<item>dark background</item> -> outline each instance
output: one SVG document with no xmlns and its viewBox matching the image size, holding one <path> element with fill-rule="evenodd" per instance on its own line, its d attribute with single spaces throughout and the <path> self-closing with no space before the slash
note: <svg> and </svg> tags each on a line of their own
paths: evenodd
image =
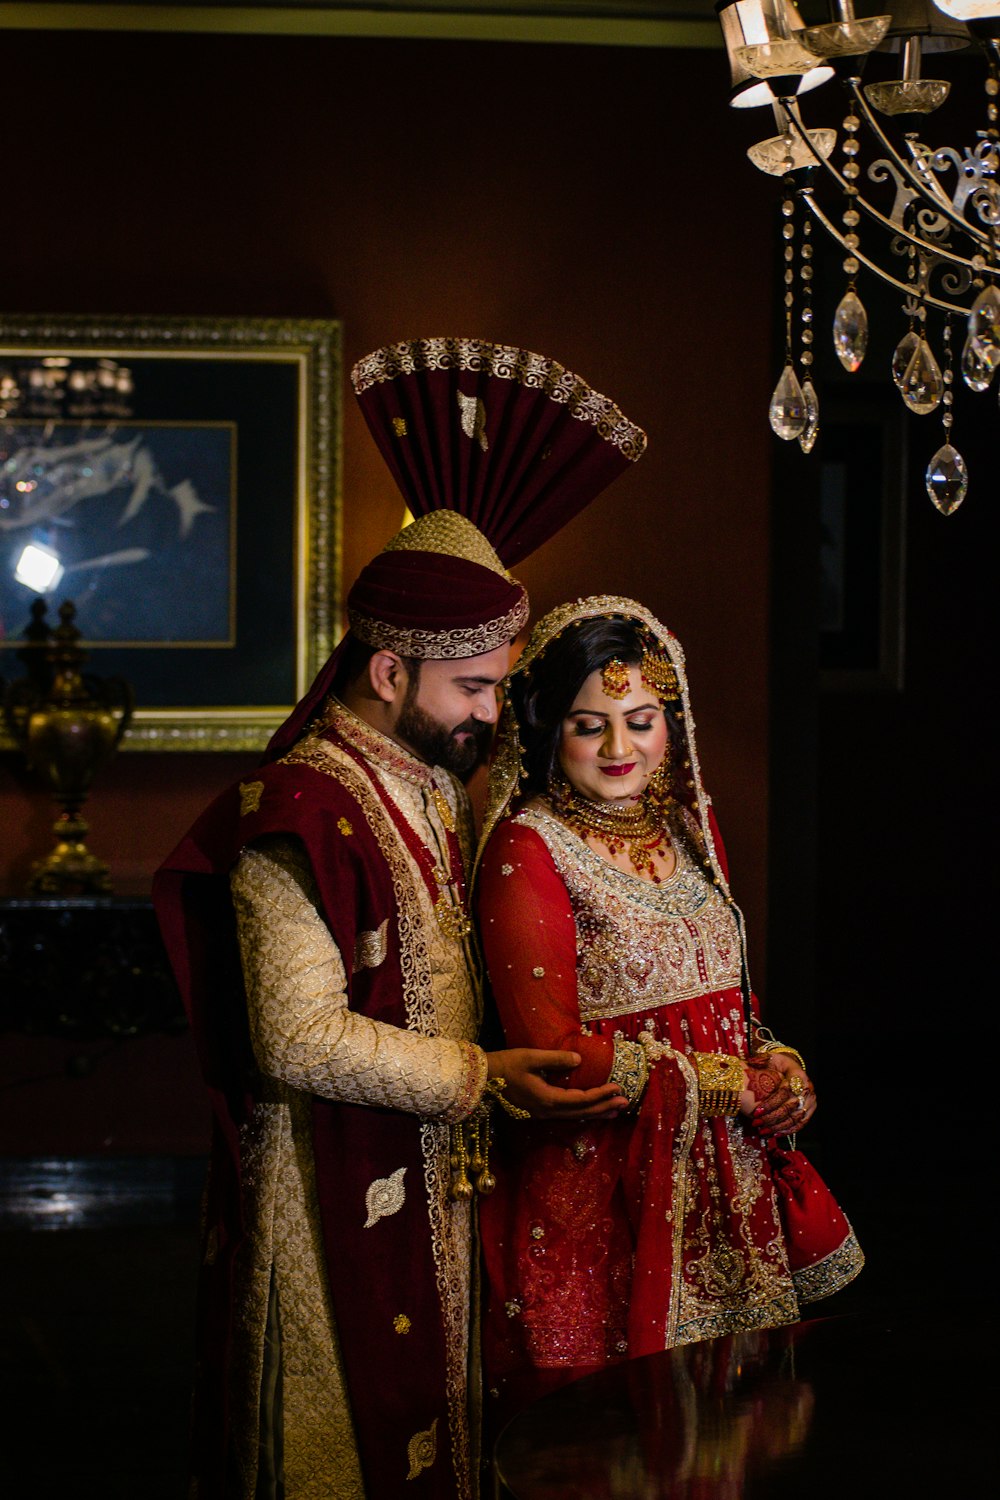
<svg viewBox="0 0 1000 1500">
<path fill-rule="evenodd" d="M 932 510 L 920 477 L 941 436 L 938 418 L 906 419 L 901 555 L 906 637 L 901 688 L 836 692 L 821 685 L 818 463 L 770 437 L 765 409 L 780 368 L 776 190 L 741 155 L 771 124 L 728 113 L 721 54 L 587 47 L 248 37 L 17 32 L 4 37 L 5 115 L 18 129 L 0 271 L 6 311 L 342 317 L 346 366 L 378 345 L 405 337 L 464 333 L 537 348 L 577 370 L 651 434 L 648 455 L 522 569 L 536 613 L 588 591 L 637 596 L 672 627 L 686 646 L 703 767 L 728 845 L 735 891 L 748 916 L 752 970 L 775 1031 L 804 1049 L 823 1101 L 810 1144 L 870 1251 L 858 1298 L 902 1297 L 934 1314 L 942 1262 L 976 1273 L 984 1247 L 985 1089 L 972 1054 L 989 1045 L 991 884 L 992 757 L 985 727 L 995 680 L 995 395 L 959 400 L 955 439 L 973 472 L 968 501 L 949 519 Z M 1 1345 L 24 1435 L 23 1469 L 43 1495 L 88 1475 L 100 1495 L 180 1494 L 196 1232 L 186 1186 L 174 1226 L 4 1236 L 21 1307 Z M 207 1117 L 187 1036 L 156 1035 L 105 1049 L 91 1043 L 95 1066 L 66 1075 L 79 1043 L 20 1035 L 5 1037 L 0 1149 L 10 1162 L 87 1157 L 156 1173 L 164 1162 L 201 1162 Z M 120 890 L 139 890 L 212 794 L 254 764 L 252 757 L 123 753 L 101 778 L 88 805 L 94 850 L 109 860 Z M 343 585 L 400 524 L 402 504 L 345 388 Z M 50 804 L 11 754 L 0 763 L 1 879 L 15 893 L 49 840 Z M 851 393 L 861 403 L 882 401 L 890 353 L 906 322 L 860 280 L 878 336 Z M 29 1412 L 73 1440 L 48 1457 L 60 1473 L 47 1490 Z M 843 286 L 836 268 L 828 290 L 817 292 L 817 329 L 826 329 Z M 839 371 L 822 331 L 817 336 L 820 397 Z M 967 140 L 981 122 L 976 86 L 966 80 Z"/>
</svg>

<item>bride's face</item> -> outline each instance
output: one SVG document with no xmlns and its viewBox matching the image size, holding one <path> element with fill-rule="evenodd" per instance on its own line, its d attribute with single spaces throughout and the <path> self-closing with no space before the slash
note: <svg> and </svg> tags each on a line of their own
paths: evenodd
<svg viewBox="0 0 1000 1500">
<path fill-rule="evenodd" d="M 575 791 L 594 802 L 626 803 L 640 795 L 663 760 L 668 744 L 668 729 L 662 707 L 653 693 L 642 683 L 638 666 L 628 668 L 628 692 L 623 698 L 609 698 L 605 693 L 600 669 L 588 676 L 561 726 L 558 760 L 563 773 Z"/>
</svg>

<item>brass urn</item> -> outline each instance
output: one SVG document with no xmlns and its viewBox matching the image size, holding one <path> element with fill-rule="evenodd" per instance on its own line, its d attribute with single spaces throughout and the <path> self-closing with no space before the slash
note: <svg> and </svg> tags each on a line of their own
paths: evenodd
<svg viewBox="0 0 1000 1500">
<path fill-rule="evenodd" d="M 44 623 L 45 604 L 38 600 L 33 607 L 33 624 L 25 633 L 28 643 L 19 654 L 27 667 L 27 676 L 10 684 L 4 696 L 4 714 L 9 730 L 25 754 L 28 766 L 47 782 L 61 810 L 52 828 L 57 843 L 51 853 L 33 866 L 27 890 L 39 895 L 110 894 L 112 889 L 108 867 L 85 847 L 88 825 L 79 812 L 88 795 L 94 772 L 114 754 L 131 717 L 133 702 L 130 686 L 119 678 L 103 678 L 81 671 L 88 654 L 80 647 L 80 632 L 74 624 L 75 604 L 66 600 L 59 608 L 60 625 L 51 632 Z"/>
</svg>

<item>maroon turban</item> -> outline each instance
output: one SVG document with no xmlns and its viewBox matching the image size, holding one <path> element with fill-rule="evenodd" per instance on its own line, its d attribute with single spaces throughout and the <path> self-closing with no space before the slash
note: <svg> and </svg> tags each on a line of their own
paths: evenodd
<svg viewBox="0 0 1000 1500">
<path fill-rule="evenodd" d="M 645 451 L 646 437 L 613 403 L 557 362 L 526 350 L 469 339 L 440 338 L 399 343 L 367 355 L 352 369 L 353 386 L 369 426 L 415 520 L 363 569 L 346 600 L 351 633 L 372 647 L 422 659 L 458 659 L 483 654 L 513 639 L 529 616 L 526 592 L 506 569 L 550 538 Z M 267 749 L 272 758 L 290 747 L 331 689 L 342 653 L 339 647 Z"/>
</svg>

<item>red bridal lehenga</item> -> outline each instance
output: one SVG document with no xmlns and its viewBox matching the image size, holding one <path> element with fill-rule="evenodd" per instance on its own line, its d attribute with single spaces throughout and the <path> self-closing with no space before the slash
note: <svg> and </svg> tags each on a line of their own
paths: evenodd
<svg viewBox="0 0 1000 1500">
<path fill-rule="evenodd" d="M 667 818 L 678 864 L 673 875 L 658 884 L 612 866 L 540 803 L 498 822 L 509 801 L 516 737 L 509 719 L 496 762 L 488 822 L 492 829 L 479 869 L 478 906 L 484 953 L 507 1045 L 569 1048 L 583 1057 L 568 1081 L 583 1089 L 613 1078 L 634 1106 L 614 1121 L 507 1124 L 495 1153 L 497 1192 L 480 1203 L 480 1221 L 489 1288 L 485 1332 L 486 1381 L 506 1413 L 546 1388 L 615 1361 L 706 1338 L 793 1322 L 802 1306 L 840 1289 L 859 1272 L 864 1259 L 852 1229 L 822 1180 L 789 1141 L 764 1140 L 739 1117 L 700 1117 L 692 1053 L 750 1054 L 756 1005 L 746 988 L 739 915 L 729 894 L 721 843 L 701 789 L 685 687 L 683 716 L 688 802 L 675 801 Z M 683 657 L 675 639 L 631 601 L 597 600 L 556 613 L 557 619 L 600 604 L 642 619 L 683 677 Z"/>
</svg>

